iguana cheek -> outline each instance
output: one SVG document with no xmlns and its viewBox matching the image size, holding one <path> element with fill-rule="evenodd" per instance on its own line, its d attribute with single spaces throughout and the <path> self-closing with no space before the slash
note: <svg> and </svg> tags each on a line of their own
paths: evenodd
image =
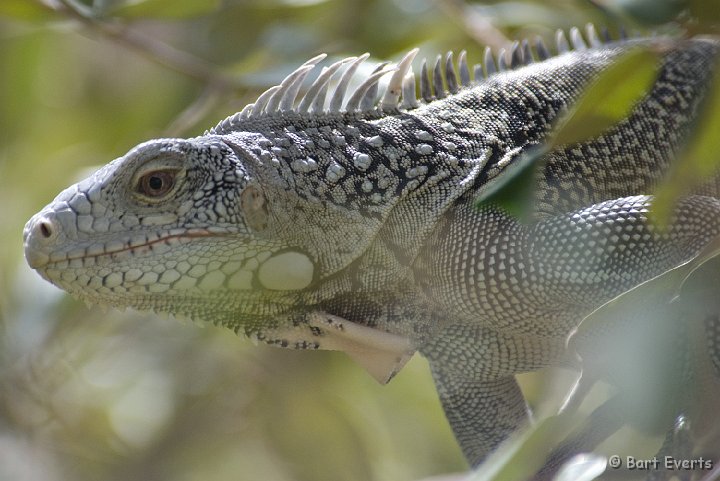
<svg viewBox="0 0 720 481">
<path fill-rule="evenodd" d="M 271 257 L 260 266 L 257 277 L 260 283 L 264 288 L 272 290 L 300 290 L 310 285 L 313 279 L 315 269 L 314 265 L 308 256 L 300 252 L 294 251 L 285 251 Z"/>
</svg>

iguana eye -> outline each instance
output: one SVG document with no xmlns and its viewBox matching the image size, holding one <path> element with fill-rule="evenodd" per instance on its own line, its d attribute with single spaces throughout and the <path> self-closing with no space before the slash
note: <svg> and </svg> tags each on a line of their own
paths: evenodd
<svg viewBox="0 0 720 481">
<path fill-rule="evenodd" d="M 152 198 L 158 198 L 163 196 L 169 192 L 173 187 L 175 183 L 176 172 L 169 170 L 158 170 L 146 173 L 138 179 L 137 186 L 137 191 L 143 195 Z"/>
</svg>

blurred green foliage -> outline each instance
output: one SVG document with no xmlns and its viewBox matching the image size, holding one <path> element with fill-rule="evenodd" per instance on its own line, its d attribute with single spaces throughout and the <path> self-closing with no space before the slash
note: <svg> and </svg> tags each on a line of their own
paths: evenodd
<svg viewBox="0 0 720 481">
<path fill-rule="evenodd" d="M 611 24 L 618 15 L 629 15 L 619 1 L 539 0 L 466 3 L 453 0 L 1 0 L 0 17 L 0 481 L 97 480 L 406 480 L 466 469 L 439 406 L 425 362 L 415 358 L 387 387 L 381 387 L 339 353 L 299 353 L 252 346 L 224 329 L 203 328 L 146 314 L 88 309 L 41 280 L 26 267 L 22 254 L 22 228 L 26 220 L 63 188 L 142 141 L 159 136 L 194 136 L 253 100 L 259 92 L 319 51 L 343 57 L 369 51 L 376 58 L 397 58 L 413 46 L 421 46 L 421 55 L 430 57 L 450 49 L 468 49 L 470 58 L 479 59 L 485 43 L 498 47 L 504 40 L 539 35 L 550 38 L 553 30 L 586 23 Z M 624 0 L 643 15 L 663 3 L 671 13 L 661 15 L 663 23 L 687 7 L 698 18 L 713 18 L 712 2 L 648 2 Z M 534 404 L 556 383 L 528 376 L 522 384 Z M 682 27 L 708 31 L 715 23 L 688 21 Z"/>
</svg>

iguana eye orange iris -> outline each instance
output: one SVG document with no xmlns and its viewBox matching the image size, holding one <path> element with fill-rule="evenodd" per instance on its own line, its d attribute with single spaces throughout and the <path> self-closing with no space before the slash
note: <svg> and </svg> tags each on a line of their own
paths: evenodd
<svg viewBox="0 0 720 481">
<path fill-rule="evenodd" d="M 158 170 L 147 173 L 140 177 L 137 184 L 137 191 L 146 196 L 152 198 L 158 198 L 167 194 L 174 187 L 176 174 L 174 171 L 162 170 Z"/>
</svg>

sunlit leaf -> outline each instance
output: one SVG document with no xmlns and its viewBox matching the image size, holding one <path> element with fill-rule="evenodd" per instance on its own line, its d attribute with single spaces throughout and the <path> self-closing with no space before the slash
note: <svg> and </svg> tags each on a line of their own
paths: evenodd
<svg viewBox="0 0 720 481">
<path fill-rule="evenodd" d="M 162 18 L 190 18 L 210 13 L 217 9 L 220 4 L 220 0 L 131 0 L 121 5 L 110 10 L 109 14 L 115 16 L 123 17 Z"/>
<path fill-rule="evenodd" d="M 657 191 L 654 206 L 654 218 L 663 226 L 669 221 L 675 201 L 681 196 L 686 194 L 716 173 L 720 164 L 720 99 L 720 74 L 716 74 L 712 86 L 703 103 L 704 108 L 696 122 L 696 129 L 688 147 L 674 165 L 668 178 Z"/>
<path fill-rule="evenodd" d="M 467 481 L 513 481 L 529 479 L 543 467 L 547 457 L 554 447 L 558 446 L 579 422 L 579 417 L 569 412 L 542 419 L 520 434 L 510 438 L 502 445 L 469 477 Z"/>
<path fill-rule="evenodd" d="M 596 136 L 628 117 L 636 103 L 646 95 L 656 77 L 659 63 L 658 53 L 650 49 L 638 47 L 629 51 L 610 66 L 594 81 L 576 103 L 571 112 L 556 129 L 549 143 L 552 149 L 556 146 L 577 143 Z"/>
</svg>

